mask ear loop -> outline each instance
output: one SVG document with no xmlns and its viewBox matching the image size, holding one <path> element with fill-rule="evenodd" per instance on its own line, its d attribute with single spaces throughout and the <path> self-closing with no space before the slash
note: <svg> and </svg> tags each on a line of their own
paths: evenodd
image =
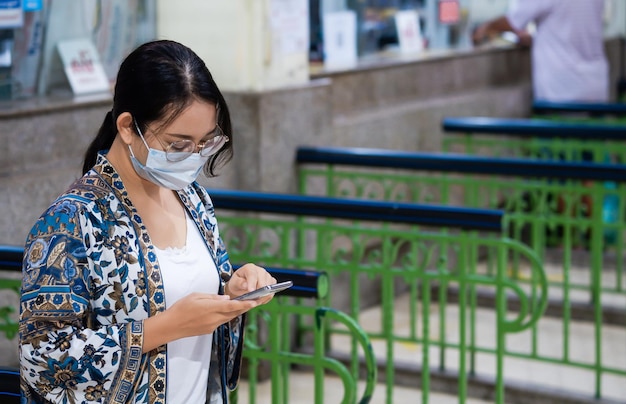
<svg viewBox="0 0 626 404">
<path fill-rule="evenodd" d="M 135 119 L 133 117 L 133 123 L 137 132 L 145 146 L 149 153 L 150 149 L 150 148 L 145 140 L 145 139 Z M 130 145 L 128 145 L 130 151 L 132 156 L 136 158 L 132 149 Z"/>
</svg>

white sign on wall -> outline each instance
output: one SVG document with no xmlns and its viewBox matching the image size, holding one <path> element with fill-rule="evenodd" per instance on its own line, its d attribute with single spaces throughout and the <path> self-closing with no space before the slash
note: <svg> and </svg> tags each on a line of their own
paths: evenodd
<svg viewBox="0 0 626 404">
<path fill-rule="evenodd" d="M 357 62 L 356 12 L 352 11 L 341 11 L 323 14 L 324 61 L 325 68 L 347 68 L 355 66 Z"/>
<path fill-rule="evenodd" d="M 398 34 L 400 49 L 401 53 L 417 53 L 422 51 L 424 47 L 424 43 L 419 23 L 418 13 L 414 10 L 408 10 L 404 11 L 398 11 L 395 15 L 396 26 Z"/>
<path fill-rule="evenodd" d="M 308 21 L 309 17 L 308 2 L 303 0 L 272 0 L 269 9 L 272 30 L 274 37 L 278 43 L 277 50 L 283 54 L 289 54 L 308 53 L 309 43 L 309 30 Z"/>
<path fill-rule="evenodd" d="M 23 24 L 23 9 L 21 0 L 0 0 L 0 29 L 11 28 L 20 28 Z"/>
<path fill-rule="evenodd" d="M 109 81 L 101 63 L 97 50 L 91 40 L 87 39 L 60 41 L 57 46 L 64 68 L 65 72 L 74 94 L 85 94 L 89 93 L 109 91 L 110 89 Z"/>
</svg>

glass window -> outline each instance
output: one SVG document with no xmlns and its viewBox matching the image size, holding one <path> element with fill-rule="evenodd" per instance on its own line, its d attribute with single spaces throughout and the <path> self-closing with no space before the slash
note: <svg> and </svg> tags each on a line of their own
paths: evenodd
<svg viewBox="0 0 626 404">
<path fill-rule="evenodd" d="M 433 49 L 442 49 L 471 47 L 470 34 L 481 23 L 505 14 L 512 0 L 458 0 L 459 19 L 457 23 L 445 24 L 440 21 L 440 6 L 448 0 L 309 0 L 310 6 L 311 51 L 310 56 L 311 61 L 323 61 L 322 17 L 324 13 L 342 10 L 354 10 L 357 17 L 357 46 L 360 57 L 391 49 L 398 46 L 398 37 L 395 26 L 394 15 L 400 10 L 417 10 L 422 31 L 427 47 Z M 626 36 L 626 2 L 621 0 L 605 0 L 605 32 L 607 36 Z"/>
<path fill-rule="evenodd" d="M 106 0 L 42 0 L 40 8 L 24 11 L 21 27 L 0 29 L 0 54 L 8 49 L 8 62 L 0 63 L 0 100 L 28 98 L 37 95 L 46 95 L 59 91 L 69 92 L 69 89 L 57 49 L 57 44 L 64 39 L 90 38 L 97 50 L 109 81 L 113 83 L 119 64 L 129 51 L 139 44 L 156 37 L 155 2 L 150 0 L 132 0 L 128 1 Z M 32 2 L 21 2 L 27 4 Z"/>
</svg>

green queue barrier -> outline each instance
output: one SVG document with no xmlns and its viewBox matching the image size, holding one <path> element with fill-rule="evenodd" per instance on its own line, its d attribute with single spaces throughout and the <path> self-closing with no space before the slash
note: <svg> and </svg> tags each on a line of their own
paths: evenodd
<svg viewBox="0 0 626 404">
<path fill-rule="evenodd" d="M 605 397 L 602 386 L 606 380 L 617 378 L 626 382 L 626 356 L 617 353 L 607 362 L 607 347 L 603 341 L 603 335 L 609 332 L 618 332 L 626 338 L 626 279 L 625 258 L 626 166 L 621 165 L 474 156 L 448 153 L 418 153 L 379 149 L 300 147 L 297 152 L 300 194 L 323 195 L 342 198 L 434 204 L 503 210 L 506 236 L 528 244 L 543 263 L 549 263 L 554 269 L 549 275 L 549 317 L 560 319 L 562 331 L 557 341 L 559 348 L 549 352 L 539 350 L 538 343 L 545 337 L 541 326 L 550 319 L 545 316 L 532 329 L 532 340 L 528 349 L 506 349 L 507 356 L 585 371 L 594 382 L 595 398 Z M 588 341 L 589 358 L 582 360 L 577 355 L 581 348 L 571 342 L 570 330 L 578 321 L 591 322 L 594 330 Z M 522 285 L 534 282 L 522 260 L 513 255 L 507 264 L 512 278 Z M 487 274 L 494 274 L 489 266 L 495 257 L 483 254 Z M 616 203 L 610 215 L 602 208 L 607 199 Z"/>
<path fill-rule="evenodd" d="M 5 301 L 15 300 L 19 302 L 19 297 L 21 285 L 21 274 L 23 251 L 23 247 L 4 245 L 0 245 L 0 276 L 0 292 Z M 5 338 L 12 339 L 16 337 L 18 331 L 17 316 L 18 309 L 17 305 L 0 306 L 0 335 L 4 334 Z"/>
<path fill-rule="evenodd" d="M 532 105 L 532 110 L 534 118 L 543 119 L 548 119 L 561 122 L 601 123 L 622 125 L 626 124 L 626 103 L 573 102 L 560 102 L 534 101 Z"/>
<path fill-rule="evenodd" d="M 381 318 L 366 329 L 367 336 L 374 346 L 380 375 L 379 381 L 385 385 L 384 402 L 393 404 L 396 385 L 402 383 L 422 389 L 413 402 L 431 403 L 431 392 L 442 388 L 440 375 L 445 374 L 460 403 L 467 402 L 476 373 L 478 357 L 487 356 L 492 364 L 488 392 L 482 397 L 497 403 L 506 403 L 504 359 L 510 349 L 506 342 L 507 337 L 529 333 L 546 308 L 547 280 L 537 255 L 526 245 L 503 235 L 502 211 L 347 199 L 215 190 L 209 190 L 220 220 L 220 231 L 232 259 L 238 262 L 250 261 L 269 266 L 294 267 L 328 272 L 330 292 L 321 305 L 339 308 L 360 325 L 363 310 L 372 305 L 381 305 Z M 355 379 L 362 372 L 364 363 L 351 332 L 337 322 L 318 319 L 325 327 L 324 345 L 332 356 L 346 364 Z M 494 337 L 491 342 L 478 338 L 478 294 L 481 289 L 493 291 Z M 296 317 L 293 337 L 298 351 L 311 351 L 311 336 L 320 323 L 312 323 L 310 318 Z M 522 286 L 511 274 L 508 263 L 513 256 L 526 263 L 531 281 Z M 458 318 L 452 317 L 447 310 L 449 288 L 458 291 Z M 398 296 L 404 296 L 409 318 L 396 318 Z M 488 273 L 479 269 L 480 256 L 486 252 L 494 258 Z M 396 375 L 407 367 L 420 369 L 419 374 L 401 378 Z M 404 347 L 414 353 L 399 360 L 396 354 Z M 293 307 L 306 306 L 304 302 L 294 302 Z M 515 300 L 516 308 L 509 307 L 509 301 Z"/>
<path fill-rule="evenodd" d="M 443 139 L 442 150 L 448 152 L 496 157 L 522 157 L 543 160 L 572 161 L 591 161 L 599 163 L 626 163 L 626 124 L 622 125 L 592 122 L 562 122 L 546 119 L 524 119 L 476 117 L 447 117 L 442 120 Z"/>
<path fill-rule="evenodd" d="M 443 119 L 442 124 L 444 135 L 442 146 L 444 152 L 450 152 L 506 158 L 516 157 L 540 160 L 557 161 L 582 162 L 588 161 L 600 164 L 626 164 L 626 124 L 620 124 L 590 121 L 582 122 L 542 119 L 510 119 L 475 117 L 449 117 Z M 620 213 L 617 206 L 620 202 L 613 191 L 617 184 L 613 181 L 604 181 L 603 185 L 607 190 L 604 200 L 595 204 L 602 207 L 603 214 L 607 221 L 615 221 Z M 617 104 L 595 106 L 595 112 L 606 114 L 610 113 L 614 116 L 624 116 L 624 106 Z M 581 111 L 582 106 L 574 104 L 562 104 L 553 108 L 557 110 Z M 534 108 L 548 110 L 548 104 L 536 102 Z"/>
<path fill-rule="evenodd" d="M 535 117 L 539 119 L 549 119 L 557 122 L 572 123 L 581 123 L 585 124 L 594 123 L 609 125 L 617 125 L 626 129 L 626 103 L 605 103 L 589 102 L 585 103 L 534 101 L 532 107 Z M 597 150 L 594 154 L 593 160 L 608 163 L 615 162 L 624 163 L 624 159 L 613 153 L 612 146 L 612 142 L 608 142 L 605 146 L 604 157 L 602 158 L 602 150 Z M 607 198 L 603 203 L 606 216 L 613 216 L 616 207 L 614 198 Z M 605 186 L 608 188 L 614 188 L 614 183 L 606 181 Z M 589 159 L 591 156 L 587 150 L 582 157 Z"/>
</svg>

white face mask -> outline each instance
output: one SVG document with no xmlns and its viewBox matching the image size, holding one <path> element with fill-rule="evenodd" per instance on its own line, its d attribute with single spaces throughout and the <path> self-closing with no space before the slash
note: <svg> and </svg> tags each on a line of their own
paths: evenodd
<svg viewBox="0 0 626 404">
<path fill-rule="evenodd" d="M 166 152 L 150 148 L 143 137 L 142 133 L 138 133 L 148 150 L 148 155 L 145 165 L 138 161 L 134 154 L 130 145 L 128 145 L 130 152 L 132 165 L 139 176 L 159 186 L 174 190 L 179 190 L 184 188 L 194 182 L 197 178 L 210 156 L 202 156 L 198 153 L 194 153 L 182 161 L 172 162 L 167 159 Z"/>
</svg>

